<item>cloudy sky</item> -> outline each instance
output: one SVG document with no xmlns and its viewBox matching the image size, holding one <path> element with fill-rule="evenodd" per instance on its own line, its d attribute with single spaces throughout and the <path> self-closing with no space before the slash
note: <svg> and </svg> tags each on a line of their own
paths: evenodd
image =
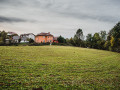
<svg viewBox="0 0 120 90">
<path fill-rule="evenodd" d="M 50 32 L 54 35 L 57 36 L 61 35 L 65 37 L 72 37 L 75 33 L 78 28 L 80 28 L 83 30 L 84 34 L 85 35 L 89 33 L 94 33 L 103 30 L 109 31 L 119 20 L 120 22 L 120 0 L 0 0 L 0 30 L 12 31 L 18 33 L 18 34 L 27 33 L 32 33 L 36 34 L 42 32 Z"/>
</svg>

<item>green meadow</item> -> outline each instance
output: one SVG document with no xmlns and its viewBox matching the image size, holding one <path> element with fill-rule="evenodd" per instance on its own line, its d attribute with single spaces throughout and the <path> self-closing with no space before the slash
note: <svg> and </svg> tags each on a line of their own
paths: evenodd
<svg viewBox="0 0 120 90">
<path fill-rule="evenodd" d="M 0 90 L 30 90 L 34 89 L 55 90 L 95 90 L 95 89 L 99 90 L 103 90 L 107 89 L 112 90 L 120 90 L 120 53 L 118 53 L 107 51 L 93 49 L 81 48 L 77 47 L 53 46 L 1 46 L 0 49 Z"/>
</svg>

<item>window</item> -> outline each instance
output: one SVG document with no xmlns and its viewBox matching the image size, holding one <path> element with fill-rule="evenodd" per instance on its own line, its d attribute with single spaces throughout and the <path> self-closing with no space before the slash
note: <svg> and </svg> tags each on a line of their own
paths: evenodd
<svg viewBox="0 0 120 90">
<path fill-rule="evenodd" d="M 49 39 L 49 36 L 48 37 Z"/>
<path fill-rule="evenodd" d="M 42 37 L 45 38 L 45 36 Z"/>
</svg>

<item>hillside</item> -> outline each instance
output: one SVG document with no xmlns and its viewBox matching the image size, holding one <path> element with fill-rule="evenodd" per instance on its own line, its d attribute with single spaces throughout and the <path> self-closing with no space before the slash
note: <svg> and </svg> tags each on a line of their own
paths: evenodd
<svg viewBox="0 0 120 90">
<path fill-rule="evenodd" d="M 29 89 L 40 88 L 53 90 L 54 89 L 64 90 L 69 89 L 69 90 L 74 89 L 120 89 L 120 54 L 112 52 L 100 50 L 82 48 L 74 47 L 54 46 L 27 46 L 9 47 L 2 46 L 4 47 L 0 47 L 0 90 L 9 89 L 13 90 L 14 89 Z"/>
</svg>

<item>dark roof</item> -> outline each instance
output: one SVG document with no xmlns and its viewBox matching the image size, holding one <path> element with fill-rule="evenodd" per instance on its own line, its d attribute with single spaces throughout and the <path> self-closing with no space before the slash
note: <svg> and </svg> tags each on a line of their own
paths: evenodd
<svg viewBox="0 0 120 90">
<path fill-rule="evenodd" d="M 33 33 L 29 33 L 27 34 L 22 34 L 19 36 L 27 36 L 31 34 L 34 35 Z"/>
<path fill-rule="evenodd" d="M 35 36 L 54 36 L 52 34 L 48 33 L 40 33 Z"/>
<path fill-rule="evenodd" d="M 9 36 L 10 33 L 10 35 L 14 35 L 18 33 L 12 32 L 7 32 Z"/>
</svg>

